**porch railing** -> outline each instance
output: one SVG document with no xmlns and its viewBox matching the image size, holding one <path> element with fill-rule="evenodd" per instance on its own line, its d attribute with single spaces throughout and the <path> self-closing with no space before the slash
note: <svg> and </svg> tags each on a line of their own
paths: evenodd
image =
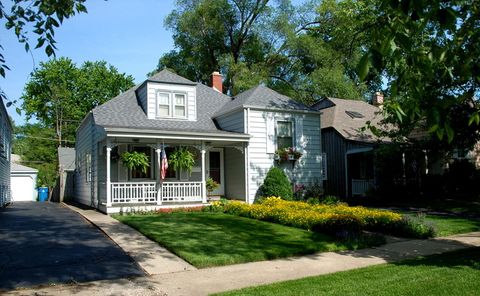
<svg viewBox="0 0 480 296">
<path fill-rule="evenodd" d="M 374 180 L 370 179 L 366 180 L 358 179 L 352 179 L 352 194 L 353 196 L 357 195 L 364 196 L 368 190 L 372 188 L 374 185 Z"/>
<path fill-rule="evenodd" d="M 118 203 L 156 203 L 156 182 L 111 182 L 111 195 L 113 204 Z"/>
<path fill-rule="evenodd" d="M 150 204 L 193 202 L 202 202 L 202 182 L 162 182 L 157 192 L 157 182 L 111 182 L 111 192 L 112 204 L 133 204 L 140 203 Z"/>
<path fill-rule="evenodd" d="M 189 202 L 202 202 L 202 182 L 163 182 L 160 188 L 159 197 L 162 203 Z"/>
</svg>

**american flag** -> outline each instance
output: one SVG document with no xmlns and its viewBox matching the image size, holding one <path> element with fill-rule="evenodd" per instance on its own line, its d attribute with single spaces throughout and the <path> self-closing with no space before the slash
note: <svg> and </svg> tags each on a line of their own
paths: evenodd
<svg viewBox="0 0 480 296">
<path fill-rule="evenodd" d="M 168 161 L 165 149 L 163 149 L 161 153 L 161 169 L 160 167 L 161 178 L 162 180 L 165 179 L 168 167 Z"/>
</svg>

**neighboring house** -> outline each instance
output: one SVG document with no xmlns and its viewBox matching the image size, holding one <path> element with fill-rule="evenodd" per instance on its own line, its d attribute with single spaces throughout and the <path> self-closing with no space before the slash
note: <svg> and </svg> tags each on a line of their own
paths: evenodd
<svg viewBox="0 0 480 296">
<path fill-rule="evenodd" d="M 382 142 L 389 141 L 385 139 L 379 139 L 370 130 L 365 128 L 368 120 L 373 125 L 378 126 L 382 118 L 380 106 L 383 102 L 383 96 L 378 93 L 373 97 L 374 105 L 358 100 L 349 100 L 333 98 L 325 98 L 316 103 L 311 107 L 321 112 L 322 120 L 321 124 L 322 144 L 322 150 L 326 155 L 326 168 L 325 193 L 342 197 L 347 197 L 363 195 L 375 185 L 374 149 Z"/>
<path fill-rule="evenodd" d="M 75 168 L 75 149 L 66 147 L 58 147 L 57 151 L 58 157 L 58 175 L 56 184 L 52 194 L 52 200 L 55 201 L 62 202 L 67 198 L 72 198 L 74 195 Z"/>
<path fill-rule="evenodd" d="M 31 168 L 17 163 L 12 161 L 11 166 L 11 197 L 13 202 L 22 201 L 35 201 L 37 198 L 38 192 L 37 194 L 36 186 L 38 171 L 37 169 Z"/>
<path fill-rule="evenodd" d="M 2 101 L 0 108 L 0 207 L 3 207 L 8 204 L 11 200 L 10 177 L 10 168 L 11 146 L 12 134 L 13 130 L 11 122 L 6 109 Z"/>
<path fill-rule="evenodd" d="M 85 117 L 77 131 L 75 200 L 108 213 L 137 207 L 151 209 L 166 206 L 207 203 L 207 194 L 205 188 L 206 178 L 210 177 L 221 185 L 211 195 L 219 195 L 252 203 L 258 195 L 265 176 L 269 169 L 277 163 L 274 159 L 276 149 L 280 147 L 295 147 L 304 153 L 298 161 L 279 164 L 288 174 L 292 183 L 308 185 L 322 178 L 322 162 L 320 144 L 320 113 L 264 86 L 254 88 L 232 98 L 222 93 L 222 76 L 217 72 L 212 73 L 212 87 L 190 81 L 167 70 L 163 70 L 145 81 L 104 104 L 95 108 Z M 178 146 L 190 147 L 196 156 L 195 166 L 191 174 L 185 171 L 174 171 L 170 165 L 165 181 L 160 179 L 161 150 L 165 149 L 167 156 Z M 149 157 L 150 167 L 146 172 L 127 169 L 118 158 L 126 151 L 144 152 Z"/>
</svg>

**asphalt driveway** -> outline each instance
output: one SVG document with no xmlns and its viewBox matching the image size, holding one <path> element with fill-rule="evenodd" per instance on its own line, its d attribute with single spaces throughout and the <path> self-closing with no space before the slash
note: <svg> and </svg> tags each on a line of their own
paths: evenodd
<svg viewBox="0 0 480 296">
<path fill-rule="evenodd" d="M 76 213 L 67 208 L 55 203 L 17 202 L 12 205 L 0 211 L 0 290 L 39 285 L 46 285 L 69 282 L 81 282 L 106 279 L 113 279 L 145 275 L 135 262 L 114 243 L 100 231 Z"/>
</svg>

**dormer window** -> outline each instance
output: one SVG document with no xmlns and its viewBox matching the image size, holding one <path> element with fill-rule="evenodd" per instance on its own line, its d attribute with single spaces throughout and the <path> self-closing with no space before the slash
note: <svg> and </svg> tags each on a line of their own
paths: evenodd
<svg viewBox="0 0 480 296">
<path fill-rule="evenodd" d="M 163 91 L 160 90 L 156 92 L 156 118 L 186 118 L 187 110 L 187 105 L 186 94 L 173 92 Z"/>
<path fill-rule="evenodd" d="M 185 94 L 174 94 L 175 98 L 175 117 L 185 117 L 186 115 L 186 98 Z"/>
<path fill-rule="evenodd" d="M 159 92 L 157 92 L 157 117 L 170 117 L 170 97 L 169 93 Z"/>
</svg>

